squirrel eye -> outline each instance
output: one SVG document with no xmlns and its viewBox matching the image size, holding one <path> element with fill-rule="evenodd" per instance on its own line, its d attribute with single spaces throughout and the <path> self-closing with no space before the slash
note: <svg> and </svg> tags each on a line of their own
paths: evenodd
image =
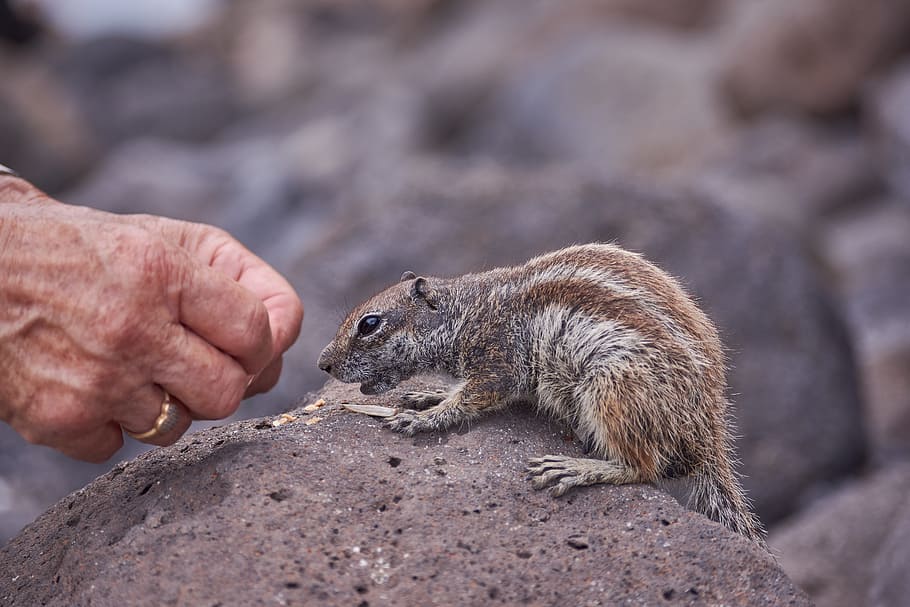
<svg viewBox="0 0 910 607">
<path fill-rule="evenodd" d="M 364 317 L 360 320 L 357 326 L 357 330 L 358 336 L 366 336 L 374 332 L 378 328 L 381 323 L 381 317 L 378 315 L 372 314 Z"/>
</svg>

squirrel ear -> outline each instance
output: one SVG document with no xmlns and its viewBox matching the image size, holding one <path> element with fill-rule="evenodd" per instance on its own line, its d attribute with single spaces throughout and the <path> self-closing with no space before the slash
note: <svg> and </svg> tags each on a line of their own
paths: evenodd
<svg viewBox="0 0 910 607">
<path fill-rule="evenodd" d="M 402 275 L 399 282 L 403 282 L 417 278 L 416 274 L 414 272 L 410 271 L 405 271 Z"/>
<path fill-rule="evenodd" d="M 428 282 L 426 278 L 422 277 L 415 277 L 411 290 L 411 296 L 416 301 L 423 301 L 432 309 L 436 309 L 438 305 L 438 295 L 436 290 Z"/>
</svg>

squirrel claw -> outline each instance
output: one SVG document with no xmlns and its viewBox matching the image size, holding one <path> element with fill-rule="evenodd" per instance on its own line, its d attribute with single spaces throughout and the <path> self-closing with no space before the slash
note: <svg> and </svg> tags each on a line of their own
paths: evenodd
<svg viewBox="0 0 910 607">
<path fill-rule="evenodd" d="M 384 426 L 396 432 L 409 436 L 413 436 L 421 430 L 417 413 L 412 410 L 402 410 L 395 414 L 388 417 L 384 418 Z"/>
</svg>

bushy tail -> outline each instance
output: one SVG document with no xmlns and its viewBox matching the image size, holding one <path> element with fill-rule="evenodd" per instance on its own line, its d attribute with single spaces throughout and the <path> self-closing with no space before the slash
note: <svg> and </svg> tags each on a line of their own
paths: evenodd
<svg viewBox="0 0 910 607">
<path fill-rule="evenodd" d="M 694 475 L 694 485 L 691 497 L 691 507 L 696 511 L 755 542 L 766 550 L 765 532 L 756 515 L 751 511 L 750 504 L 738 480 L 728 465 L 724 462 L 719 465 L 710 466 Z"/>
</svg>

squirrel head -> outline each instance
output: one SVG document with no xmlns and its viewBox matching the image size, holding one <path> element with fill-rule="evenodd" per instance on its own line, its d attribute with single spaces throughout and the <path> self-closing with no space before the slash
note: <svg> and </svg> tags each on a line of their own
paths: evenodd
<svg viewBox="0 0 910 607">
<path fill-rule="evenodd" d="M 356 307 L 342 322 L 334 338 L 323 350 L 318 361 L 318 367 L 341 381 L 348 383 L 360 382 L 363 394 L 378 394 L 394 388 L 402 381 L 421 371 L 428 370 L 433 357 L 427 355 L 427 349 L 433 340 L 428 339 L 432 331 L 442 326 L 445 288 L 439 279 L 419 277 L 412 272 L 404 272 L 400 282 L 388 288 Z"/>
</svg>

